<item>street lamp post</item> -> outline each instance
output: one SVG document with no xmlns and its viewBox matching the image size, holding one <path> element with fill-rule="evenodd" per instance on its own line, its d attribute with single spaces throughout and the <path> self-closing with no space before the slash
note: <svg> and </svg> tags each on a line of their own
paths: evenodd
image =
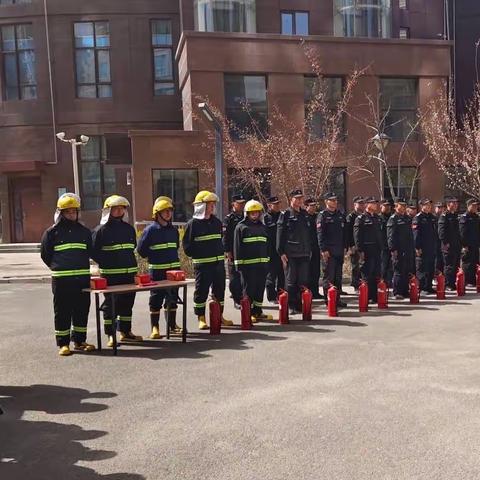
<svg viewBox="0 0 480 480">
<path fill-rule="evenodd" d="M 379 178 L 381 194 L 383 197 L 384 193 L 384 175 L 383 164 L 386 168 L 386 164 L 385 151 L 389 144 L 391 140 L 389 136 L 384 133 L 377 133 L 371 140 L 375 147 L 379 153 L 379 157 L 377 157 L 379 161 Z"/>
<path fill-rule="evenodd" d="M 223 200 L 224 196 L 224 173 L 223 150 L 223 135 L 222 126 L 206 102 L 198 103 L 198 106 L 209 123 L 213 125 L 215 132 L 215 187 L 216 193 L 219 198 L 217 213 L 219 218 L 223 219 L 223 208 L 224 204 Z"/>
<path fill-rule="evenodd" d="M 55 135 L 60 141 L 71 144 L 72 152 L 73 175 L 74 177 L 74 193 L 80 196 L 79 171 L 78 164 L 77 147 L 86 145 L 89 141 L 89 137 L 84 135 L 80 135 L 80 141 L 78 141 L 74 138 L 70 139 L 66 139 L 65 136 L 66 136 L 65 132 L 60 132 Z"/>
</svg>

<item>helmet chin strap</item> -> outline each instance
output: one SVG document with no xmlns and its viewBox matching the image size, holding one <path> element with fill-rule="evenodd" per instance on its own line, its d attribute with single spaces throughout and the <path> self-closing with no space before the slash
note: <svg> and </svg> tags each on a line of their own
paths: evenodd
<svg viewBox="0 0 480 480">
<path fill-rule="evenodd" d="M 167 223 L 167 224 L 171 222 L 171 218 L 170 220 L 165 219 L 163 215 L 162 214 L 164 210 L 163 210 L 159 212 L 158 212 L 157 216 L 166 223 Z"/>
</svg>

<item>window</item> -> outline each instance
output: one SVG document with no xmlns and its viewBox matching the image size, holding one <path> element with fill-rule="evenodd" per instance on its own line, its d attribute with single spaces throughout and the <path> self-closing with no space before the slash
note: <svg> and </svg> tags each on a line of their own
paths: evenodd
<svg viewBox="0 0 480 480">
<path fill-rule="evenodd" d="M 399 38 L 402 39 L 406 39 L 410 38 L 410 29 L 407 27 L 400 27 L 399 34 Z"/>
<path fill-rule="evenodd" d="M 309 35 L 309 12 L 290 11 L 292 12 L 281 12 L 281 33 L 285 35 Z"/>
<path fill-rule="evenodd" d="M 186 222 L 193 216 L 193 208 L 192 201 L 198 191 L 198 171 L 195 169 L 156 169 L 152 170 L 153 190 L 154 199 L 162 195 L 172 198 L 175 206 L 174 219 L 175 222 Z"/>
<path fill-rule="evenodd" d="M 331 112 L 334 113 L 342 96 L 343 85 L 343 81 L 342 77 L 325 77 L 321 79 L 310 76 L 305 76 L 304 83 L 304 94 L 305 116 L 308 125 L 310 140 L 321 139 L 324 135 L 324 121 L 323 112 L 314 110 L 310 103 L 319 92 L 320 82 L 325 82 L 325 93 L 328 106 Z M 341 129 L 345 135 L 345 125 L 343 118 Z"/>
<path fill-rule="evenodd" d="M 408 4 L 407 0 L 399 0 L 399 8 L 402 9 L 408 9 Z"/>
<path fill-rule="evenodd" d="M 229 203 L 231 203 L 233 195 L 240 193 L 244 195 L 247 200 L 254 199 L 252 198 L 258 199 L 258 196 L 255 190 L 250 184 L 246 184 L 239 172 L 239 171 L 233 168 L 228 168 L 228 195 Z M 265 199 L 271 196 L 271 179 L 272 177 L 271 170 L 267 168 L 257 168 L 251 173 L 256 177 L 261 193 Z"/>
<path fill-rule="evenodd" d="M 334 0 L 334 31 L 336 36 L 353 37 L 387 38 L 391 38 L 391 26 L 392 22 L 391 9 L 391 0 Z"/>
<path fill-rule="evenodd" d="M 82 207 L 86 210 L 97 210 L 102 208 L 104 198 L 112 194 L 116 193 L 116 182 L 115 167 L 106 164 L 107 154 L 106 149 L 105 138 L 101 136 L 91 136 L 89 142 L 84 146 L 80 147 L 80 166 Z"/>
<path fill-rule="evenodd" d="M 385 120 L 384 131 L 389 136 L 395 141 L 402 141 L 408 138 L 409 141 L 418 141 L 418 131 L 411 133 L 417 121 L 417 112 L 418 106 L 417 91 L 418 83 L 417 79 L 401 78 L 382 78 L 380 81 L 380 104 L 382 112 L 382 116 L 386 114 Z"/>
<path fill-rule="evenodd" d="M 194 0 L 195 29 L 198 31 L 209 32 L 235 32 L 256 33 L 256 19 L 255 0 Z"/>
<path fill-rule="evenodd" d="M 412 202 L 416 203 L 418 200 L 418 172 L 416 167 L 401 167 L 400 172 L 400 183 L 398 180 L 398 167 L 393 167 L 388 169 L 394 188 L 395 193 L 397 197 L 405 198 L 406 202 Z M 386 173 L 384 174 L 384 189 L 383 196 L 388 199 L 392 198 Z"/>
<path fill-rule="evenodd" d="M 171 20 L 153 20 L 151 23 L 154 76 L 154 96 L 170 95 L 174 95 L 175 91 L 174 85 L 173 68 L 173 51 L 172 24 Z"/>
<path fill-rule="evenodd" d="M 245 133 L 256 133 L 260 135 L 266 134 L 268 129 L 268 116 L 267 101 L 266 80 L 266 76 L 240 75 L 225 75 L 225 94 L 226 114 L 227 118 L 232 124 L 230 130 L 231 137 L 239 141 Z"/>
<path fill-rule="evenodd" d="M 2 26 L 0 31 L 1 37 L 1 45 L 4 80 L 4 85 L 3 98 L 6 100 L 28 100 L 37 98 L 36 71 L 36 62 L 32 28 L 32 24 L 21 24 L 17 25 L 8 25 Z"/>
<path fill-rule="evenodd" d="M 110 42 L 109 21 L 99 21 L 97 22 L 82 22 L 74 24 L 75 50 L 76 78 L 77 98 L 103 98 L 112 97 L 112 87 L 110 69 Z"/>
<path fill-rule="evenodd" d="M 331 170 L 328 182 L 328 191 L 336 194 L 338 198 L 338 206 L 339 210 L 346 211 L 346 177 L 347 171 L 345 167 L 335 167 Z"/>
</svg>

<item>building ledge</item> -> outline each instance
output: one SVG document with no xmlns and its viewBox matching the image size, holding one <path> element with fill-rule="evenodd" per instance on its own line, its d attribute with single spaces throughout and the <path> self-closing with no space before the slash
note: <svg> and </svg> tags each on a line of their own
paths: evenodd
<svg viewBox="0 0 480 480">
<path fill-rule="evenodd" d="M 130 138 L 137 137 L 195 137 L 199 135 L 199 131 L 171 130 L 129 130 L 128 135 Z"/>
</svg>

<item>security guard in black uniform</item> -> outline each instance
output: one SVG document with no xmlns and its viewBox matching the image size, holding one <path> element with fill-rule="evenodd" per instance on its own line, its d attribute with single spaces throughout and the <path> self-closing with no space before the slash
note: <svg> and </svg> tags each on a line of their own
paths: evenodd
<svg viewBox="0 0 480 480">
<path fill-rule="evenodd" d="M 264 215 L 264 222 L 267 229 L 269 242 L 270 260 L 268 264 L 268 271 L 266 281 L 266 291 L 268 301 L 273 304 L 278 304 L 278 294 L 280 290 L 285 288 L 285 280 L 284 271 L 281 259 L 277 252 L 276 246 L 277 228 L 277 224 L 281 211 L 280 199 L 276 196 L 272 196 L 267 201 L 268 212 Z"/>
<path fill-rule="evenodd" d="M 392 212 L 393 201 L 386 199 L 381 202 L 380 207 L 380 214 L 379 214 L 382 236 L 381 266 L 381 277 L 386 283 L 389 288 L 392 284 L 393 271 L 391 255 L 388 247 L 387 232 L 387 224 Z"/>
<path fill-rule="evenodd" d="M 356 196 L 353 200 L 354 206 L 354 210 L 347 215 L 346 220 L 346 229 L 345 231 L 347 248 L 349 248 L 351 265 L 351 287 L 352 285 L 357 292 L 360 282 L 361 273 L 360 270 L 360 257 L 355 244 L 353 232 L 355 221 L 358 216 L 364 212 L 365 206 L 364 198 L 360 196 Z"/>
<path fill-rule="evenodd" d="M 366 205 L 365 212 L 356 218 L 354 228 L 354 237 L 355 245 L 360 256 L 361 273 L 362 279 L 368 282 L 368 294 L 369 298 L 373 303 L 377 303 L 377 280 L 379 279 L 381 271 L 381 257 L 382 237 L 380 219 L 377 214 L 378 204 L 378 200 L 373 197 L 370 197 L 364 200 Z"/>
<path fill-rule="evenodd" d="M 305 202 L 305 208 L 309 222 L 311 234 L 312 255 L 311 256 L 309 270 L 309 282 L 307 286 L 311 291 L 314 299 L 318 299 L 322 298 L 319 292 L 320 266 L 320 251 L 317 238 L 317 226 L 318 204 L 314 198 L 308 198 Z"/>
<path fill-rule="evenodd" d="M 437 226 L 436 218 L 432 213 L 432 200 L 425 198 L 420 200 L 421 211 L 414 218 L 412 222 L 412 228 L 413 232 L 416 257 L 416 275 L 419 281 L 420 290 L 428 294 L 436 293 L 432 287 L 432 283 L 435 270 L 435 258 L 437 247 L 437 234 L 436 230 Z"/>
<path fill-rule="evenodd" d="M 457 212 L 458 208 L 458 200 L 454 197 L 446 197 L 446 211 L 440 217 L 438 224 L 438 236 L 441 243 L 444 265 L 444 269 L 446 280 L 446 288 L 451 291 L 455 290 L 456 284 L 456 275 L 460 265 L 461 245 L 458 216 Z"/>
<path fill-rule="evenodd" d="M 331 284 L 337 288 L 337 305 L 344 308 L 347 304 L 340 300 L 340 294 L 342 290 L 342 281 L 343 265 L 346 246 L 345 239 L 345 215 L 337 209 L 338 204 L 337 197 L 334 193 L 328 193 L 324 196 L 326 208 L 319 213 L 317 219 L 317 239 L 322 259 L 322 268 L 323 286 L 325 301 L 328 304 L 328 290 Z"/>
<path fill-rule="evenodd" d="M 308 220 L 304 209 L 302 208 L 304 203 L 304 196 L 302 190 L 298 189 L 290 192 L 290 206 L 286 211 L 281 213 L 277 225 L 277 250 L 286 271 L 286 277 L 287 289 L 289 296 L 290 313 L 293 314 L 301 313 L 301 298 L 300 287 L 308 284 L 309 263 L 311 254 L 311 234 Z"/>
<path fill-rule="evenodd" d="M 395 212 L 390 218 L 387 224 L 387 236 L 388 246 L 392 256 L 393 272 L 393 293 L 396 299 L 403 299 L 409 296 L 409 267 L 414 261 L 413 257 L 414 245 L 412 229 L 410 218 L 406 214 L 406 202 L 400 198 L 395 200 Z"/>
<path fill-rule="evenodd" d="M 446 208 L 445 202 L 437 202 L 435 205 L 435 209 L 434 214 L 436 222 L 436 243 L 435 264 L 435 268 L 436 272 L 441 272 L 442 274 L 444 270 L 443 255 L 441 244 L 438 237 L 438 221 L 440 217 L 444 212 Z"/>
<path fill-rule="evenodd" d="M 240 302 L 242 295 L 242 288 L 240 275 L 236 268 L 235 269 L 233 250 L 234 235 L 235 229 L 239 222 L 243 220 L 244 216 L 243 213 L 246 200 L 240 193 L 232 197 L 232 211 L 224 218 L 223 225 L 223 243 L 225 252 L 227 256 L 228 273 L 229 281 L 229 289 L 234 302 L 235 308 L 240 308 Z"/>
<path fill-rule="evenodd" d="M 462 267 L 465 273 L 465 280 L 467 285 L 476 286 L 476 269 L 479 262 L 480 232 L 480 219 L 477 212 L 478 208 L 478 201 L 474 199 L 469 199 L 467 202 L 467 211 L 460 216 L 459 225 L 462 248 Z"/>
<path fill-rule="evenodd" d="M 92 249 L 92 243 L 91 232 L 77 220 L 81 204 L 78 196 L 68 192 L 58 199 L 54 225 L 44 232 L 41 242 L 41 258 L 50 269 L 52 273 L 52 285 L 56 342 L 61 356 L 71 356 L 70 343 L 73 339 L 75 350 L 86 351 L 96 350 L 94 346 L 86 343 L 88 317 L 90 306 L 90 295 L 81 290 L 90 287 L 90 264 L 89 259 Z"/>
</svg>

